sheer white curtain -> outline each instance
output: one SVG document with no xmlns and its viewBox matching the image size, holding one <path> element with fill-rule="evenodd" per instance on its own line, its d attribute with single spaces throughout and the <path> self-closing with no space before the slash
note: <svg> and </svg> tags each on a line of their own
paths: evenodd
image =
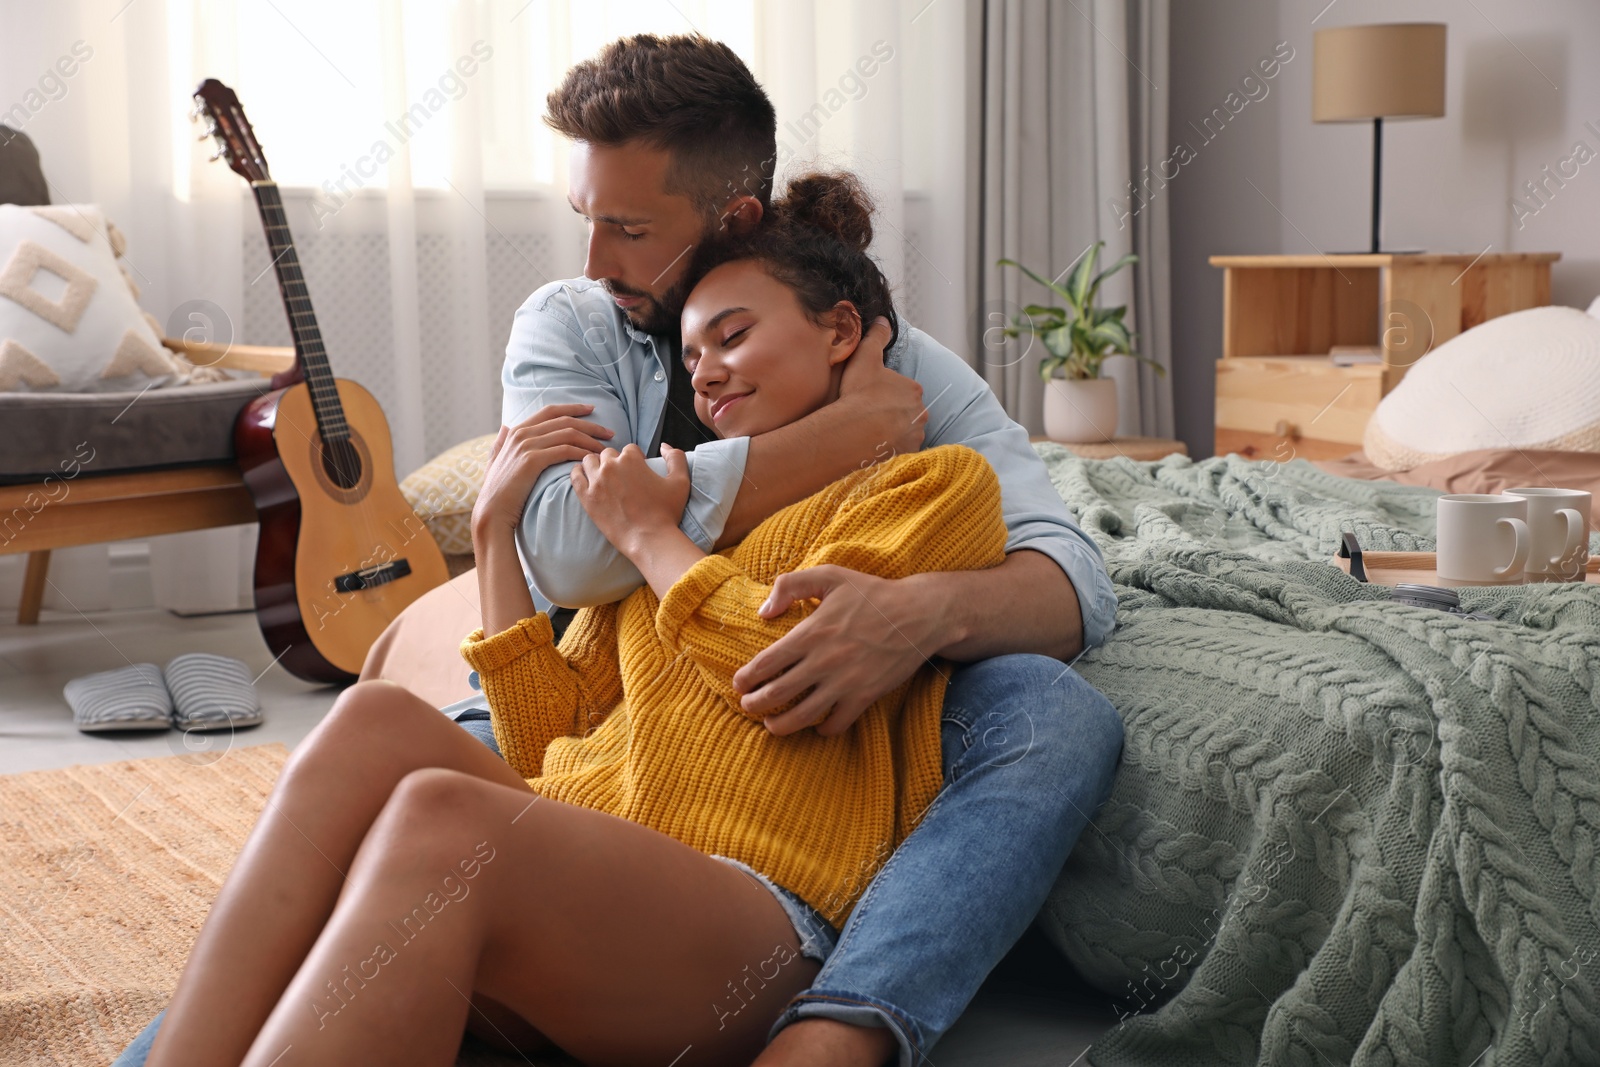
<svg viewBox="0 0 1600 1067">
<path fill-rule="evenodd" d="M 878 203 L 873 249 L 896 290 L 897 306 L 904 316 L 967 358 L 972 282 L 970 267 L 973 232 L 969 224 L 973 146 L 970 140 L 973 76 L 966 43 L 974 4 L 951 0 L 762 0 L 758 7 L 759 49 L 754 67 L 777 108 L 779 175 L 796 175 L 813 166 L 851 169 L 865 178 Z"/>
<path fill-rule="evenodd" d="M 581 228 L 565 206 L 565 144 L 540 123 L 544 96 L 571 64 L 624 34 L 699 32 L 729 42 L 767 85 L 779 109 L 779 178 L 813 165 L 853 168 L 866 176 L 881 206 L 877 251 L 917 322 L 956 345 L 964 333 L 966 169 L 961 3 L 826 0 L 484 0 L 456 3 L 350 0 L 136 0 L 125 6 L 85 3 L 44 6 L 7 3 L 0 58 L 11 71 L 40 69 L 79 39 L 94 50 L 61 98 L 30 124 L 58 200 L 100 203 L 130 238 L 129 252 L 149 310 L 169 325 L 257 343 L 288 342 L 275 282 L 246 186 L 193 139 L 189 94 L 203 77 L 218 77 L 238 91 L 280 186 L 335 371 L 374 390 L 391 420 L 401 474 L 444 447 L 495 425 L 498 368 L 513 309 L 538 283 L 581 271 Z"/>
<path fill-rule="evenodd" d="M 779 179 L 814 165 L 855 169 L 867 178 L 881 209 L 876 245 L 907 317 L 969 358 L 971 267 L 968 23 L 976 7 L 958 0 L 354 0 L 87 0 L 50 4 L 0 0 L 0 101 L 20 100 L 56 58 L 81 40 L 93 53 L 23 126 L 39 147 L 54 202 L 97 202 L 128 236 L 128 256 L 146 308 L 177 335 L 288 345 L 288 328 L 252 199 L 245 184 L 195 140 L 190 95 L 202 78 L 217 77 L 238 91 L 278 182 L 335 374 L 359 381 L 376 395 L 388 416 L 401 476 L 451 444 L 494 429 L 498 419 L 499 371 L 514 310 L 542 282 L 581 273 L 583 228 L 566 204 L 566 144 L 541 124 L 544 97 L 569 67 L 619 35 L 698 32 L 729 43 L 767 86 L 779 111 Z"/>
</svg>

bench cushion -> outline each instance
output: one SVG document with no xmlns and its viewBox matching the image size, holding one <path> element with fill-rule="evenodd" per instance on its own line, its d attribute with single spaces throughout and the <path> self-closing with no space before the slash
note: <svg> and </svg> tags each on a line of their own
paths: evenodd
<svg viewBox="0 0 1600 1067">
<path fill-rule="evenodd" d="M 85 476 L 169 467 L 231 462 L 234 458 L 233 429 L 238 414 L 251 399 L 268 391 L 269 378 L 251 378 L 132 392 L 75 394 L 45 392 L 0 394 L 0 484 L 23 484 L 42 480 L 47 475 L 60 475 L 75 461 Z"/>
</svg>

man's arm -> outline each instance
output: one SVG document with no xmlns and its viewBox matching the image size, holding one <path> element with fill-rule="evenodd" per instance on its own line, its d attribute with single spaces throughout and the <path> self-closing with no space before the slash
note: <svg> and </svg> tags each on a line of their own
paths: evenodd
<svg viewBox="0 0 1600 1067">
<path fill-rule="evenodd" d="M 917 576 L 907 580 L 927 586 L 928 597 L 938 605 L 931 613 L 943 623 L 943 632 L 934 644 L 939 654 L 954 661 L 973 662 L 1008 653 L 1031 652 L 1069 661 L 1083 651 L 1083 623 L 1077 595 L 1071 581 L 1055 561 L 1039 552 L 1023 549 L 1009 553 L 1001 566 L 987 570 L 940 572 Z"/>
<path fill-rule="evenodd" d="M 920 332 L 906 328 L 897 369 L 917 379 L 931 401 L 926 447 L 961 442 L 985 455 L 1001 481 L 1002 509 L 1008 531 L 1006 564 L 990 570 L 885 580 L 836 568 L 816 568 L 780 576 L 762 615 L 785 610 L 794 599 L 817 597 L 824 602 L 808 620 L 755 657 L 733 678 L 746 710 L 756 714 L 782 705 L 810 687 L 813 693 L 792 710 L 765 721 L 772 733 L 789 733 L 827 718 L 817 731 L 831 735 L 845 730 L 864 709 L 935 655 L 967 660 L 1011 652 L 1045 652 L 1065 661 L 1107 639 L 1115 622 L 1116 598 L 1098 547 L 1076 524 L 1022 427 L 1008 417 L 993 392 L 964 361 Z"/>
<path fill-rule="evenodd" d="M 709 441 L 687 454 L 692 489 L 679 529 L 706 552 L 736 542 L 768 516 L 895 448 L 911 450 L 921 441 L 920 386 L 882 368 L 881 353 L 889 332 L 886 324 L 869 333 L 860 353 L 875 358 L 846 371 L 848 403 L 833 405 L 770 434 Z M 516 314 L 504 369 L 502 422 L 512 426 L 547 404 L 592 404 L 591 420 L 615 432 L 603 444 L 620 450 L 631 442 L 645 449 L 656 427 L 641 425 L 639 353 L 605 290 L 582 281 L 552 283 L 535 292 Z M 601 534 L 585 511 L 570 482 L 571 461 L 549 467 L 533 486 L 517 535 L 519 553 L 538 598 L 562 606 L 583 607 L 618 601 L 645 582 L 637 567 Z M 664 459 L 647 460 L 657 474 L 666 474 Z"/>
<path fill-rule="evenodd" d="M 814 724 L 822 735 L 842 734 L 868 706 L 938 655 L 965 662 L 1014 652 L 1037 652 L 1068 661 L 1081 651 L 1078 598 L 1060 566 L 1042 553 L 1022 549 L 1007 555 L 1003 564 L 985 570 L 925 573 L 892 580 L 835 566 L 812 567 L 779 576 L 758 615 L 770 620 L 812 597 L 823 602 L 807 620 L 751 658 L 731 679 L 746 714 L 763 719 L 770 732 L 784 735 Z M 789 711 L 773 714 L 809 689 L 811 693 Z"/>
</svg>

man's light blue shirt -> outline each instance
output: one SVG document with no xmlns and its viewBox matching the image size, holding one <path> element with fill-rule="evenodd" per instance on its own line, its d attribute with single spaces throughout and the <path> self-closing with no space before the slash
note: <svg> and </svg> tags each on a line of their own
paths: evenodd
<svg viewBox="0 0 1600 1067">
<path fill-rule="evenodd" d="M 502 423 L 516 425 L 549 404 L 593 404 L 588 419 L 615 431 L 607 446 L 620 449 L 633 442 L 648 454 L 656 449 L 667 401 L 672 344 L 635 329 L 600 284 L 583 278 L 549 283 L 532 294 L 516 313 L 503 370 Z M 1022 427 L 1007 416 L 991 389 L 968 364 L 935 340 L 901 321 L 898 338 L 885 354 L 885 365 L 920 382 L 929 412 L 923 447 L 960 443 L 985 455 L 1000 481 L 1008 553 L 1025 548 L 1045 554 L 1062 568 L 1078 593 L 1086 648 L 1102 644 L 1114 626 L 1116 599 L 1099 549 L 1077 526 Z M 516 538 L 537 607 L 586 607 L 618 601 L 645 583 L 634 564 L 612 546 L 591 521 L 568 480 L 574 462 L 562 462 L 544 471 L 536 482 Z M 750 438 L 738 437 L 703 442 L 686 454 L 692 489 L 680 528 L 708 554 L 722 532 L 743 478 Z M 664 459 L 648 460 L 657 473 L 665 473 Z"/>
</svg>

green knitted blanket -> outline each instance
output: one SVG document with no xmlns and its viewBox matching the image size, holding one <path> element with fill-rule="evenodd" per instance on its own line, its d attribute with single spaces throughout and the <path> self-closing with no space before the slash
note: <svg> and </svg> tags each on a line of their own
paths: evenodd
<svg viewBox="0 0 1600 1067">
<path fill-rule="evenodd" d="M 1086 980 L 1117 999 L 1119 1020 L 1087 1053 L 1094 1067 L 1182 1065 L 1600 1064 L 1600 586 L 1572 585 L 1463 590 L 1463 605 L 1495 616 L 1484 622 L 1392 603 L 1388 588 L 1357 583 L 1328 563 L 1343 531 L 1354 530 L 1365 550 L 1431 550 L 1434 491 L 1331 477 L 1306 464 L 1169 458 L 1158 463 L 1078 460 L 1057 445 L 1038 444 L 1058 490 L 1103 550 L 1120 598 L 1115 635 L 1076 666 L 1123 714 L 1127 737 L 1114 790 L 1079 841 L 1039 918 L 1044 930 Z"/>
</svg>

